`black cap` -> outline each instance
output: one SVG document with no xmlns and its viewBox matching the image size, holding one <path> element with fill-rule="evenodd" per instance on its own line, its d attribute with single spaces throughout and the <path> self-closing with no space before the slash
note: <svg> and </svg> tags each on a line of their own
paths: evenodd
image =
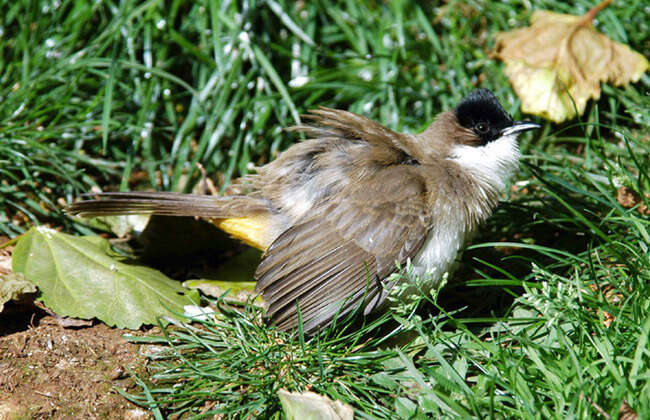
<svg viewBox="0 0 650 420">
<path fill-rule="evenodd" d="M 503 130 L 509 127 L 513 126 L 514 122 L 510 115 L 504 109 L 494 94 L 490 91 L 484 88 L 480 88 L 473 91 L 463 99 L 460 104 L 453 110 L 461 126 L 473 130 L 476 135 L 481 139 L 483 144 L 487 143 L 501 137 Z"/>
</svg>

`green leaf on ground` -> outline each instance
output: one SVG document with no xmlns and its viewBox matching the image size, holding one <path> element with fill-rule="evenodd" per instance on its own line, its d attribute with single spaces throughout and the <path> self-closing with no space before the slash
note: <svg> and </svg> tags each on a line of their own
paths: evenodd
<svg viewBox="0 0 650 420">
<path fill-rule="evenodd" d="M 183 286 L 193 289 L 198 289 L 206 295 L 214 297 L 219 297 L 229 290 L 228 298 L 241 302 L 245 302 L 255 295 L 255 289 L 256 283 L 253 279 L 256 268 L 261 258 L 261 252 L 255 249 L 248 249 L 233 257 L 225 261 L 222 265 L 215 269 L 200 271 L 197 273 L 200 278 L 184 281 Z M 262 296 L 256 296 L 254 300 L 255 304 L 263 304 Z"/>
<path fill-rule="evenodd" d="M 13 271 L 25 274 L 26 279 L 38 286 L 41 292 L 40 298 L 46 306 L 59 315 L 85 319 L 97 318 L 109 325 L 121 328 L 138 329 L 142 324 L 154 324 L 159 316 L 172 316 L 174 312 L 182 314 L 184 305 L 197 303 L 184 287 L 155 270 L 130 263 L 111 254 L 109 242 L 101 237 L 76 237 L 42 227 L 30 229 L 16 245 L 13 257 Z"/>
<path fill-rule="evenodd" d="M 197 289 L 207 296 L 218 298 L 222 296 L 225 292 L 229 290 L 228 299 L 243 303 L 247 302 L 249 299 L 255 295 L 255 288 L 256 282 L 252 281 L 227 281 L 213 280 L 201 278 L 202 279 L 194 279 L 183 282 L 183 286 L 192 289 Z M 253 303 L 260 306 L 264 304 L 261 296 L 255 296 Z"/>
<path fill-rule="evenodd" d="M 4 304 L 10 300 L 14 300 L 25 294 L 36 292 L 37 289 L 35 285 L 26 280 L 21 273 L 7 273 L 9 274 L 0 275 L 0 312 L 2 312 L 4 308 Z"/>
<path fill-rule="evenodd" d="M 134 232 L 138 234 L 144 230 L 150 218 L 150 215 L 127 215 L 105 216 L 95 217 L 85 221 L 91 226 L 113 232 L 118 238 L 123 238 Z"/>
</svg>

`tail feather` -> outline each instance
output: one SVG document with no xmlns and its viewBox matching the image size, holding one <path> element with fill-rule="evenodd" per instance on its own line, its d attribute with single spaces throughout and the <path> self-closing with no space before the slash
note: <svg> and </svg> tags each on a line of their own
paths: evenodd
<svg viewBox="0 0 650 420">
<path fill-rule="evenodd" d="M 72 204 L 66 209 L 67 213 L 90 217 L 112 215 L 139 214 L 152 214 L 170 216 L 191 216 L 211 218 L 220 218 L 241 217 L 268 213 L 272 211 L 267 200 L 248 196 L 231 196 L 223 197 L 165 192 L 111 192 L 96 194 L 97 199 L 83 200 Z"/>
</svg>

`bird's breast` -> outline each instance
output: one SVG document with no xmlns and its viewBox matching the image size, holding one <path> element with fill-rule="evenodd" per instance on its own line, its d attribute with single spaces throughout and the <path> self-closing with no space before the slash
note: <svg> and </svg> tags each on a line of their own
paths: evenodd
<svg viewBox="0 0 650 420">
<path fill-rule="evenodd" d="M 413 260 L 413 264 L 420 273 L 426 273 L 430 274 L 432 278 L 440 278 L 447 272 L 451 272 L 455 268 L 456 258 L 460 250 L 471 235 L 465 231 L 465 226 L 457 223 L 446 223 L 432 228 L 425 239 L 422 247 Z"/>
</svg>

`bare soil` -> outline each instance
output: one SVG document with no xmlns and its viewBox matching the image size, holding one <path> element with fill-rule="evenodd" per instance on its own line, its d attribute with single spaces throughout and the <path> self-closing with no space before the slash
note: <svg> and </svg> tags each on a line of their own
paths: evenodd
<svg viewBox="0 0 650 420">
<path fill-rule="evenodd" d="M 129 371 L 139 374 L 145 372 L 147 360 L 143 353 L 147 347 L 131 343 L 123 338 L 123 334 L 143 334 L 136 332 L 111 328 L 101 323 L 79 328 L 64 328 L 61 320 L 30 304 L 9 304 L 0 315 L 0 420 L 53 418 L 61 419 L 146 419 L 151 417 L 148 411 L 136 406 L 118 393 L 117 389 L 138 394 L 134 380 Z"/>
</svg>

